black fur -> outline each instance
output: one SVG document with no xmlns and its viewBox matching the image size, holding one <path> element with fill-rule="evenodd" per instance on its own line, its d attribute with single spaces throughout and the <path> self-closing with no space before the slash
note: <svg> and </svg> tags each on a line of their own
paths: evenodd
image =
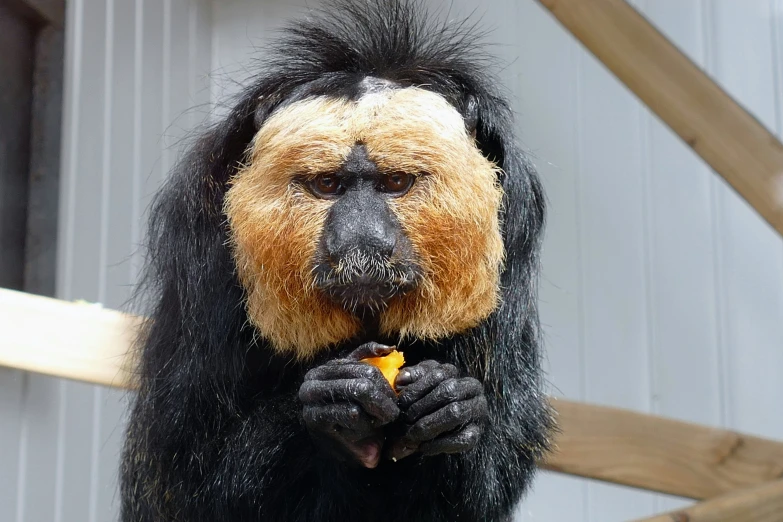
<svg viewBox="0 0 783 522">
<path fill-rule="evenodd" d="M 328 13 L 290 28 L 264 72 L 241 96 L 228 117 L 199 137 L 156 199 L 151 215 L 148 267 L 141 294 L 152 299 L 151 317 L 140 340 L 139 391 L 134 402 L 122 463 L 122 521 L 304 521 L 384 522 L 507 521 L 532 479 L 535 459 L 545 450 L 551 419 L 541 387 L 537 285 L 540 239 L 544 218 L 544 200 L 539 180 L 514 143 L 510 110 L 493 88 L 467 27 L 428 23 L 413 1 L 401 0 L 340 1 L 330 4 Z M 499 310 L 474 330 L 439 343 L 423 343 L 405 350 L 409 365 L 427 358 L 454 365 L 462 374 L 482 381 L 491 419 L 477 447 L 467 453 L 426 457 L 416 454 L 395 463 L 384 461 L 375 469 L 357 469 L 332 460 L 314 445 L 304 426 L 297 394 L 307 370 L 356 347 L 345 345 L 304 364 L 277 355 L 249 325 L 232 258 L 226 245 L 227 231 L 222 206 L 227 180 L 244 157 L 256 129 L 278 106 L 315 94 L 357 96 L 367 75 L 438 92 L 476 121 L 477 138 L 485 154 L 503 167 L 503 186 L 507 195 L 502 217 L 507 263 L 502 275 L 503 303 Z"/>
</svg>

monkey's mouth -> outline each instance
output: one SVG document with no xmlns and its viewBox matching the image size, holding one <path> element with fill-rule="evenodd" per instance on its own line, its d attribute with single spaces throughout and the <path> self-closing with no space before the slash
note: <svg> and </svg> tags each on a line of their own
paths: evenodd
<svg viewBox="0 0 783 522">
<path fill-rule="evenodd" d="M 315 286 L 335 302 L 351 313 L 359 316 L 367 314 L 375 315 L 385 309 L 393 298 L 408 292 L 417 286 L 421 273 L 413 263 L 393 262 L 378 256 L 365 254 L 357 250 L 352 255 L 345 256 L 335 265 L 326 261 L 318 263 L 314 268 Z"/>
</svg>

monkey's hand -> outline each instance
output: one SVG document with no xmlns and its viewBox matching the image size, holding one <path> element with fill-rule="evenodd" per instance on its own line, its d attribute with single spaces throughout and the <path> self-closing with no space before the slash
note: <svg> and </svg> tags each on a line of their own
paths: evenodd
<svg viewBox="0 0 783 522">
<path fill-rule="evenodd" d="M 393 459 L 401 459 L 417 451 L 425 455 L 464 452 L 474 447 L 483 433 L 484 425 L 488 417 L 488 408 L 482 384 L 478 380 L 468 377 L 459 378 L 456 366 L 428 360 L 414 366 L 402 369 L 396 380 L 396 386 L 399 391 L 398 404 L 401 410 L 402 432 L 387 448 L 386 455 Z"/>
<path fill-rule="evenodd" d="M 394 348 L 374 343 L 368 343 L 361 346 L 344 359 L 333 360 L 308 372 L 299 391 L 299 398 L 303 404 L 303 418 L 308 430 L 314 438 L 336 457 L 353 459 L 368 468 L 376 467 L 380 458 L 384 439 L 382 427 L 397 419 L 400 412 L 396 402 L 396 394 L 378 368 L 358 361 L 364 358 L 388 355 Z"/>
</svg>

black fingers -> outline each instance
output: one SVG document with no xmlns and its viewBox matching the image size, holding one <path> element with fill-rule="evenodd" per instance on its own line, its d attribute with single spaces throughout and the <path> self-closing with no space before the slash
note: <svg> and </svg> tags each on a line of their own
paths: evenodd
<svg viewBox="0 0 783 522">
<path fill-rule="evenodd" d="M 482 395 L 465 401 L 452 402 L 433 413 L 424 417 L 412 425 L 405 436 L 413 442 L 419 443 L 432 440 L 443 434 L 482 418 L 483 414 L 486 410 L 486 400 Z"/>
<path fill-rule="evenodd" d="M 348 458 L 358 462 L 366 468 L 373 468 L 377 466 L 381 455 L 382 439 L 378 434 L 374 421 L 357 406 L 350 403 L 337 403 L 339 404 L 305 406 L 303 413 L 303 418 L 309 429 L 317 431 L 316 442 L 328 453 L 341 460 Z"/>
<path fill-rule="evenodd" d="M 477 379 L 469 378 L 458 379 L 450 378 L 441 382 L 429 393 L 420 400 L 411 404 L 405 413 L 405 418 L 406 422 L 413 424 L 425 415 L 429 414 L 450 403 L 460 404 L 458 401 L 464 401 L 481 395 L 483 390 L 481 383 Z"/>
<path fill-rule="evenodd" d="M 396 380 L 396 387 L 400 390 L 398 401 L 401 409 L 407 409 L 414 403 L 422 399 L 442 382 L 449 379 L 458 377 L 458 371 L 456 367 L 450 364 L 440 364 L 433 361 L 424 361 L 418 365 L 402 370 Z"/>
<path fill-rule="evenodd" d="M 372 420 L 364 414 L 358 406 L 348 403 L 340 404 L 306 406 L 303 411 L 303 416 L 307 425 L 321 427 L 322 431 L 339 434 L 348 440 L 357 441 L 366 437 L 375 429 Z"/>
<path fill-rule="evenodd" d="M 380 375 L 380 371 L 375 367 L 369 364 L 344 361 L 346 362 L 325 365 L 316 367 L 308 371 L 304 378 L 304 381 L 321 380 L 330 380 L 350 378 L 364 378 L 372 380 L 376 377 L 376 374 Z"/>
<path fill-rule="evenodd" d="M 431 360 L 426 360 L 414 366 L 402 368 L 399 373 L 396 379 L 396 385 L 400 387 L 409 385 L 414 382 L 418 381 L 428 373 L 441 365 L 435 361 Z"/>
<path fill-rule="evenodd" d="M 482 427 L 478 424 L 470 424 L 454 434 L 450 434 L 439 437 L 429 442 L 422 443 L 419 447 L 419 451 L 423 454 L 428 456 L 445 453 L 457 453 L 469 450 L 476 446 L 482 434 Z"/>
<path fill-rule="evenodd" d="M 482 384 L 476 379 L 468 377 L 459 378 L 457 368 L 450 364 L 441 364 L 434 361 L 425 361 L 415 366 L 403 369 L 395 382 L 400 391 L 398 402 L 401 412 L 401 418 L 404 424 L 401 435 L 392 441 L 387 449 L 387 457 L 394 459 L 403 458 L 417 451 L 427 455 L 458 452 L 474 447 L 481 434 L 488 415 L 488 407 Z"/>
<path fill-rule="evenodd" d="M 358 361 L 363 358 L 387 355 L 394 348 L 374 343 L 367 343 L 344 358 L 333 360 L 308 372 L 299 392 L 299 397 L 304 405 L 304 420 L 309 428 L 326 436 L 352 455 L 354 459 L 366 467 L 375 467 L 382 445 L 387 457 L 398 460 L 418 451 L 425 455 L 460 452 L 473 448 L 481 435 L 489 411 L 482 384 L 474 378 L 459 378 L 459 372 L 454 365 L 429 360 L 402 369 L 395 382 L 399 395 L 395 393 L 378 368 Z M 391 424 L 399 418 L 400 424 Z"/>
<path fill-rule="evenodd" d="M 366 378 L 348 378 L 332 380 L 309 380 L 304 382 L 299 391 L 299 398 L 305 405 L 324 404 L 331 404 L 341 402 L 353 402 L 359 405 L 365 412 L 378 420 L 379 425 L 387 424 L 395 420 L 399 414 L 399 409 L 393 398 L 389 396 L 385 388 L 379 386 L 371 380 Z"/>
<path fill-rule="evenodd" d="M 328 364 L 311 369 L 305 376 L 304 381 L 323 381 L 347 379 L 365 379 L 374 383 L 377 388 L 385 393 L 391 400 L 396 400 L 396 395 L 380 370 L 376 367 L 365 363 L 344 361 L 339 363 Z"/>
<path fill-rule="evenodd" d="M 351 360 L 358 361 L 365 358 L 374 357 L 383 357 L 395 350 L 394 346 L 383 345 L 375 342 L 369 342 L 360 346 L 348 355 L 347 358 Z"/>
<path fill-rule="evenodd" d="M 308 372 L 299 390 L 298 396 L 303 405 L 303 419 L 314 440 L 327 453 L 343 461 L 347 460 L 372 469 L 378 464 L 383 444 L 383 426 L 388 425 L 398 418 L 399 414 L 395 393 L 378 368 L 350 358 L 343 358 L 331 361 Z M 363 354 L 379 354 L 386 348 L 367 347 Z"/>
</svg>

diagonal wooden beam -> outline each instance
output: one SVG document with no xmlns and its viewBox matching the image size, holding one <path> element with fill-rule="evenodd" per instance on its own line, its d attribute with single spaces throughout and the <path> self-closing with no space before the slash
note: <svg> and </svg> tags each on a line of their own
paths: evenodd
<svg viewBox="0 0 783 522">
<path fill-rule="evenodd" d="M 695 425 L 619 409 L 553 399 L 561 432 L 555 439 L 555 450 L 541 466 L 555 471 L 697 499 L 709 498 L 783 477 L 783 443 L 738 433 Z M 139 318 L 85 303 L 73 303 L 0 288 L 0 365 L 108 386 L 134 389 L 131 346 L 140 323 Z"/>
<path fill-rule="evenodd" d="M 539 0 L 571 33 L 719 174 L 775 229 L 783 236 L 783 144 L 749 112 L 745 110 L 631 6 L 625 0 Z"/>
<path fill-rule="evenodd" d="M 702 502 L 688 508 L 637 521 L 638 522 L 780 522 L 783 518 L 783 481 L 775 481 L 750 488 L 730 493 L 720 497 Z"/>
<path fill-rule="evenodd" d="M 700 500 L 714 497 L 736 490 L 783 478 L 783 443 L 731 431 L 698 425 L 621 409 L 557 400 L 552 401 L 559 415 L 559 426 L 562 432 L 557 438 L 555 450 L 541 466 L 554 471 Z"/>
</svg>

